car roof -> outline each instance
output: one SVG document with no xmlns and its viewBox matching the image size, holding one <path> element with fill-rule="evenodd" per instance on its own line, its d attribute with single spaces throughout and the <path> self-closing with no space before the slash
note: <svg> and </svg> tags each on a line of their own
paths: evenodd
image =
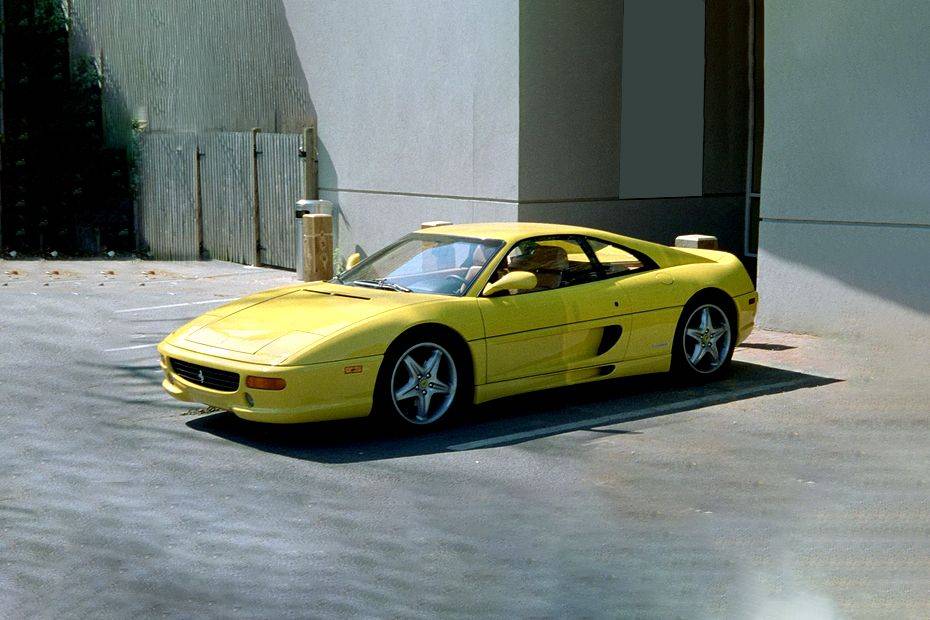
<svg viewBox="0 0 930 620">
<path fill-rule="evenodd" d="M 483 223 L 443 225 L 416 231 L 425 234 L 445 235 L 502 241 L 508 245 L 528 237 L 548 235 L 583 235 L 615 243 L 646 254 L 662 268 L 685 264 L 703 262 L 714 262 L 714 259 L 707 257 L 707 253 L 718 253 L 707 250 L 692 250 L 688 251 L 597 229 L 560 224 L 524 222 L 489 222 Z"/>
<path fill-rule="evenodd" d="M 580 234 L 598 236 L 610 234 L 599 230 L 560 224 L 521 222 L 490 222 L 482 223 L 444 225 L 417 231 L 428 234 L 437 234 L 485 239 L 496 239 L 510 242 L 530 236 L 557 234 Z"/>
</svg>

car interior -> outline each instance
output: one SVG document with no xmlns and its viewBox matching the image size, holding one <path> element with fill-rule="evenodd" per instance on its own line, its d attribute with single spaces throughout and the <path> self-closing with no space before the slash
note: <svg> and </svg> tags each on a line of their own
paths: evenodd
<svg viewBox="0 0 930 620">
<path fill-rule="evenodd" d="M 494 282 L 507 273 L 514 271 L 527 271 L 537 276 L 537 287 L 530 290 L 519 290 L 502 291 L 494 295 L 509 295 L 556 289 L 597 280 L 601 275 L 592 263 L 587 250 L 580 241 L 570 238 L 549 238 L 523 241 L 513 248 L 497 269 L 490 282 Z M 636 257 L 622 248 L 589 238 L 590 250 L 596 255 L 604 276 L 609 277 L 641 271 L 652 268 Z"/>
<path fill-rule="evenodd" d="M 494 297 L 557 289 L 593 281 L 601 277 L 610 277 L 651 268 L 641 260 L 623 248 L 597 240 L 559 236 L 523 240 L 515 245 L 497 267 L 489 282 L 494 282 L 507 273 L 521 271 L 533 273 L 537 280 L 537 286 L 529 290 L 505 290 L 494 293 Z M 416 291 L 455 295 L 463 295 L 501 246 L 489 243 L 461 242 L 441 245 L 434 241 L 424 240 L 405 249 L 405 254 L 399 254 L 396 263 L 383 270 L 372 265 L 364 277 L 373 278 L 384 277 L 397 284 L 407 286 Z M 591 256 L 597 256 L 597 263 L 592 263 Z"/>
<path fill-rule="evenodd" d="M 494 281 L 507 273 L 515 271 L 525 271 L 533 273 L 537 279 L 537 287 L 530 290 L 510 290 L 508 294 L 516 294 L 556 289 L 592 281 L 597 278 L 597 273 L 581 245 L 571 239 L 547 239 L 543 240 L 527 240 L 514 247 L 501 264 L 490 281 Z M 502 290 L 501 294 L 506 295 L 508 292 Z"/>
</svg>

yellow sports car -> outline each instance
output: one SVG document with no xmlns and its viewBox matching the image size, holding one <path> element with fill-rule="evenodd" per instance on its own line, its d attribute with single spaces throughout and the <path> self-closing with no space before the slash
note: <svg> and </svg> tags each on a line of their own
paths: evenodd
<svg viewBox="0 0 930 620">
<path fill-rule="evenodd" d="M 491 223 L 443 226 L 412 233 L 353 266 L 329 282 L 301 283 L 252 295 L 207 312 L 169 335 L 159 346 L 165 390 L 177 399 L 210 404 L 252 421 L 294 423 L 379 415 L 400 425 L 433 426 L 469 405 L 523 392 L 625 376 L 673 370 L 699 379 L 719 375 L 730 361 L 735 346 L 752 331 L 758 298 L 748 274 L 736 256 L 721 251 L 674 248 L 588 228 L 534 223 Z"/>
</svg>

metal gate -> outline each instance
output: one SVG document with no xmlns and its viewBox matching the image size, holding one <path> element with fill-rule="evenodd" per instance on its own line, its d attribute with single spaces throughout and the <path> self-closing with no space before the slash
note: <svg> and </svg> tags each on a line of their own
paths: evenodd
<svg viewBox="0 0 930 620">
<path fill-rule="evenodd" d="M 140 174 L 139 208 L 137 222 L 142 243 L 147 243 L 153 257 L 189 260 L 199 258 L 195 215 L 195 175 L 194 158 L 197 146 L 197 136 L 193 134 L 149 134 L 142 141 L 139 166 Z"/>
<path fill-rule="evenodd" d="M 257 157 L 257 170 L 261 260 L 263 264 L 292 269 L 296 269 L 296 254 L 294 238 L 294 212 L 295 202 L 305 195 L 305 166 L 300 156 L 301 136 L 296 134 L 260 134 L 256 135 Z"/>
<path fill-rule="evenodd" d="M 293 215 L 295 202 L 306 195 L 308 169 L 300 135 L 241 132 L 211 133 L 148 133 L 141 136 L 139 145 L 140 181 L 137 221 L 141 245 L 148 245 L 153 258 L 191 260 L 201 256 L 249 264 L 257 263 L 291 269 L 296 269 Z"/>
<path fill-rule="evenodd" d="M 251 139 L 249 134 L 237 133 L 216 133 L 198 136 L 200 153 L 199 162 L 199 180 L 204 254 L 210 258 L 248 264 L 254 260 L 252 236 L 253 216 L 252 169 Z"/>
</svg>

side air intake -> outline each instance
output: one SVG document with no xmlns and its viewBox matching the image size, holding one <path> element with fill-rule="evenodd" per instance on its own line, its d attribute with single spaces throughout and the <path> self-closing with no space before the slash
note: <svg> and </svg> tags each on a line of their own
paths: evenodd
<svg viewBox="0 0 930 620">
<path fill-rule="evenodd" d="M 599 344 L 596 355 L 601 355 L 605 353 L 615 346 L 622 336 L 622 327 L 618 325 L 609 325 L 604 328 L 601 341 Z"/>
</svg>

